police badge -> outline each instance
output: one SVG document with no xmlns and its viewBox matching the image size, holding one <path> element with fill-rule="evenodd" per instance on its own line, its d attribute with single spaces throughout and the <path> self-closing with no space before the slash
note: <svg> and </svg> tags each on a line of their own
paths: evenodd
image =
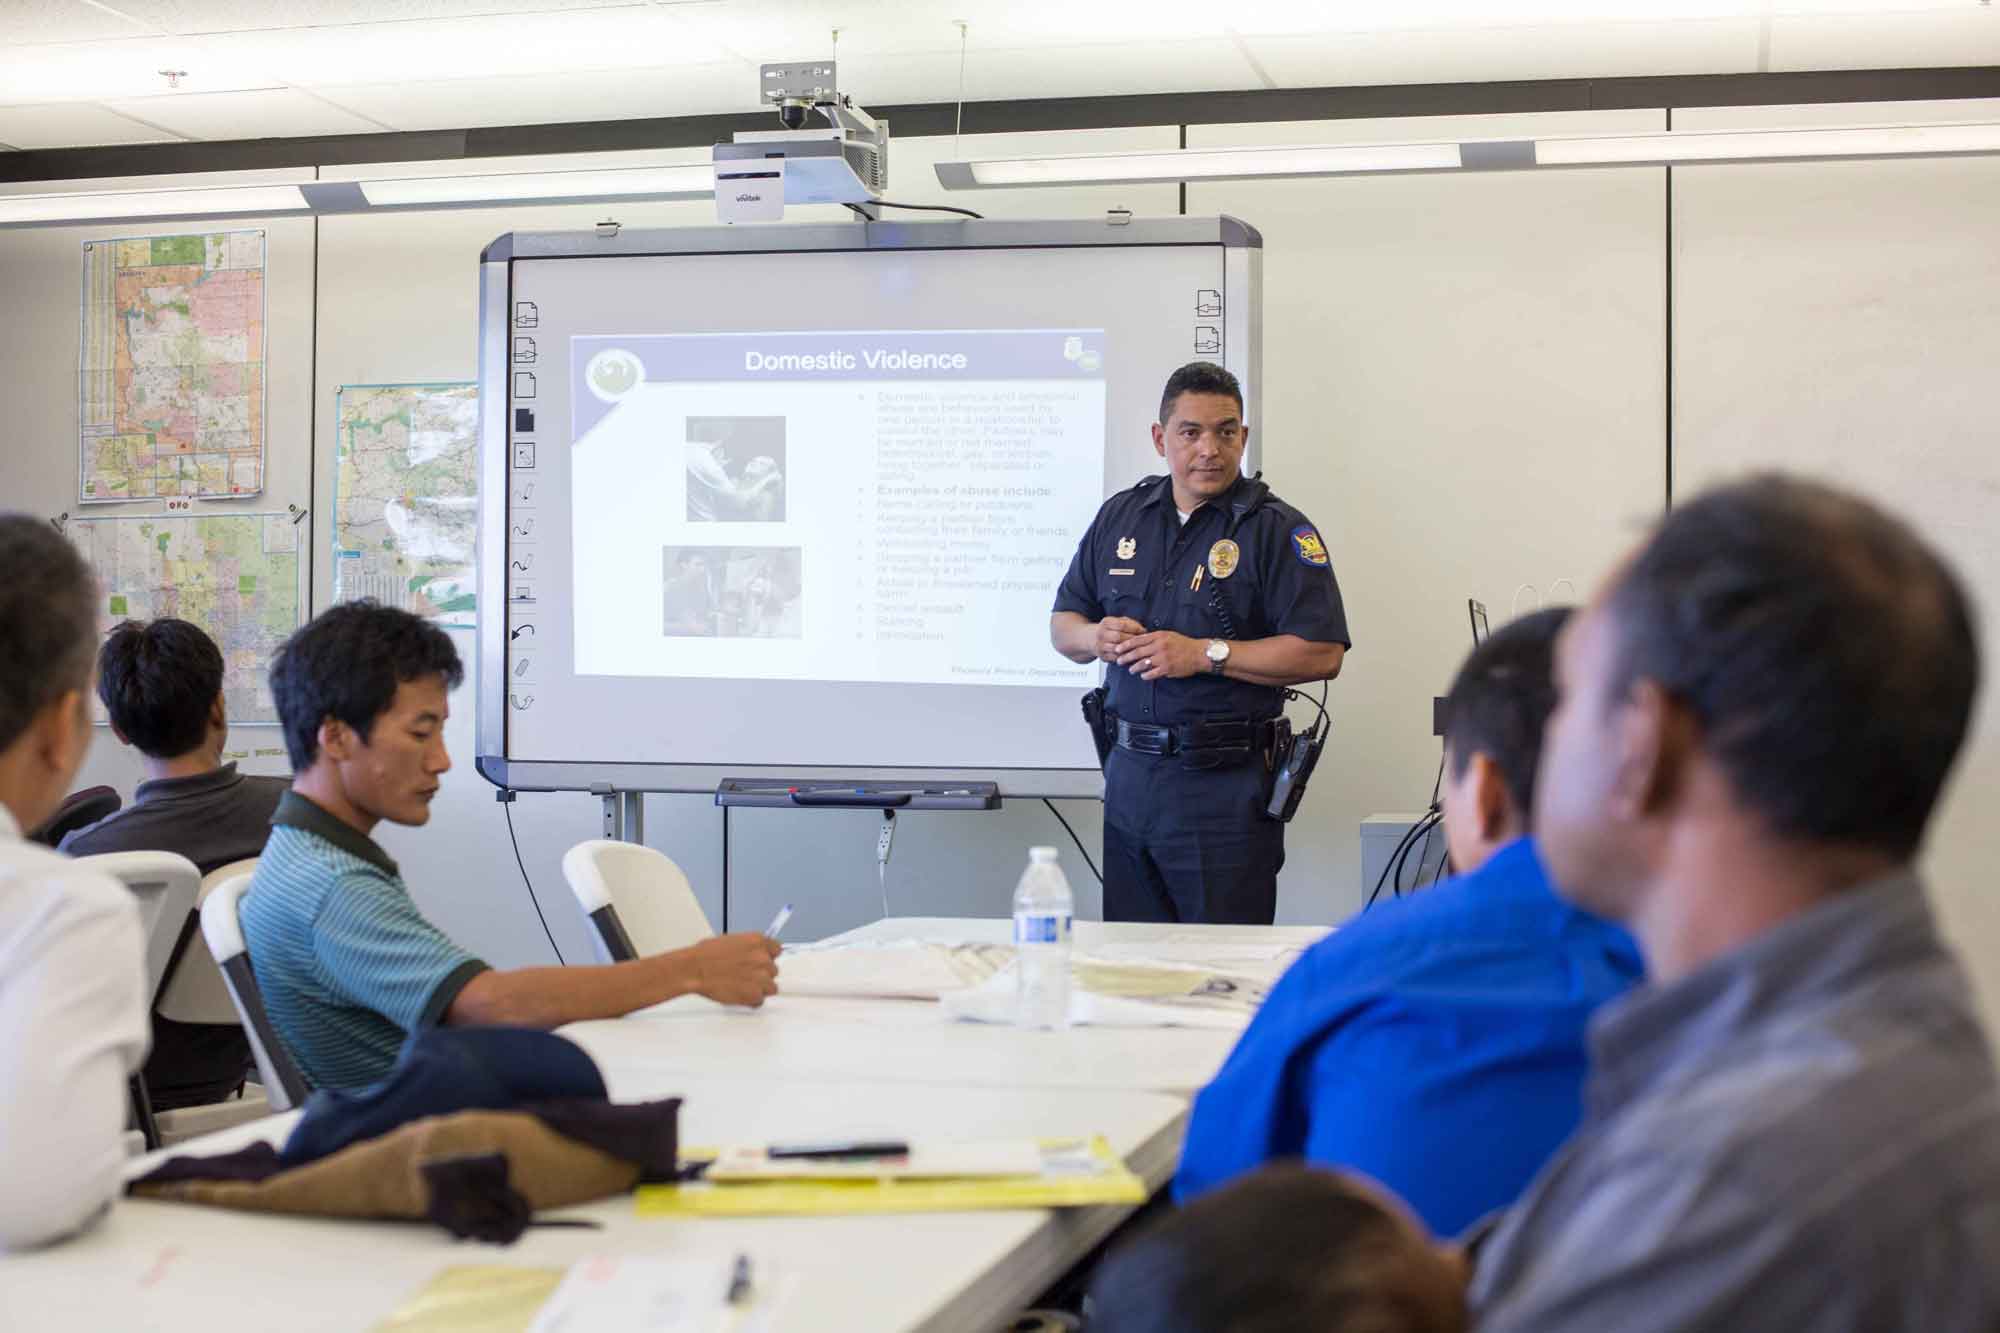
<svg viewBox="0 0 2000 1333">
<path fill-rule="evenodd" d="M 1117 557 L 1121 560 L 1128 560 L 1133 559 L 1136 553 L 1136 540 L 1132 537 L 1128 536 L 1120 539 L 1116 549 Z"/>
<path fill-rule="evenodd" d="M 1216 579 L 1226 579 L 1231 576 L 1238 566 L 1240 559 L 1240 549 L 1233 540 L 1221 539 L 1213 544 L 1208 555 L 1208 569 Z"/>
</svg>

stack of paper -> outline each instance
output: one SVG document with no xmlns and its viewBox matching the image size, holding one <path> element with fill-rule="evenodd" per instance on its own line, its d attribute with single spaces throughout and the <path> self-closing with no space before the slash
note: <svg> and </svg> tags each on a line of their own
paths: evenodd
<svg viewBox="0 0 2000 1333">
<path fill-rule="evenodd" d="M 739 1216 L 944 1212 L 1144 1203 L 1149 1194 L 1143 1181 L 1129 1170 L 1102 1136 L 1086 1139 L 1045 1141 L 1036 1145 L 1037 1170 L 1021 1175 L 901 1176 L 871 1172 L 864 1178 L 807 1178 L 719 1180 L 707 1179 L 684 1184 L 642 1186 L 637 1193 L 637 1210 L 640 1216 Z M 699 1158 L 702 1154 L 692 1149 L 686 1156 Z"/>
<path fill-rule="evenodd" d="M 1268 983 L 1257 977 L 1186 966 L 1120 962 L 1080 956 L 1074 958 L 1069 1021 L 1074 1025 L 1129 1027 L 1188 1027 L 1239 1030 L 1246 1026 L 1268 991 Z M 1016 976 L 1010 967 L 980 986 L 940 996 L 941 1005 L 950 1018 L 1003 1025 L 1015 1021 L 1017 1005 Z"/>
<path fill-rule="evenodd" d="M 824 944 L 788 947 L 780 957 L 778 982 L 781 993 L 792 996 L 827 996 L 937 1000 L 940 996 L 982 983 L 1012 960 L 1012 947 L 1001 945 L 963 944 L 953 945 L 908 940 L 883 943 Z"/>
<path fill-rule="evenodd" d="M 753 1333 L 766 1328 L 797 1282 L 760 1269 L 733 1302 L 735 1261 L 718 1257 L 661 1259 L 629 1256 L 604 1256 L 581 1260 L 567 1269 L 497 1265 L 458 1265 L 445 1268 L 376 1327 L 375 1333 L 574 1333 L 602 1329 L 637 1330 L 646 1333 L 707 1333 L 724 1326 L 736 1333 Z"/>
</svg>

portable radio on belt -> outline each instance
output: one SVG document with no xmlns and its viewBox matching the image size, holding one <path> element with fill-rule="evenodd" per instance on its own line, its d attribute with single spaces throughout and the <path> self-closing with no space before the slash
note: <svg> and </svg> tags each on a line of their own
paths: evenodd
<svg viewBox="0 0 2000 1333">
<path fill-rule="evenodd" d="M 1289 822 L 1298 811 L 1307 783 L 1316 764 L 1330 729 L 1322 709 L 1322 717 L 1304 731 L 1284 736 L 1271 774 L 1265 812 L 1267 816 L 1280 822 Z M 1295 691 L 1289 691 L 1290 696 L 1317 702 Z"/>
<path fill-rule="evenodd" d="M 1289 822 L 1297 812 L 1310 777 L 1330 732 L 1330 717 L 1322 701 L 1292 689 L 1286 689 L 1285 698 L 1303 700 L 1314 705 L 1319 715 L 1312 725 L 1302 732 L 1291 733 L 1288 726 L 1280 726 L 1278 747 L 1270 777 L 1265 812 L 1267 816 L 1280 822 Z"/>
</svg>

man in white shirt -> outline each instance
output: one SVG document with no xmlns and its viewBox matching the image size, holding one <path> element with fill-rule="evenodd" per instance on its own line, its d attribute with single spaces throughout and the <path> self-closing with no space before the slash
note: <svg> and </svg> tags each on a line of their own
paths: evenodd
<svg viewBox="0 0 2000 1333">
<path fill-rule="evenodd" d="M 103 1211 L 120 1188 L 128 1078 L 144 1057 L 148 1035 L 143 938 L 136 901 L 118 882 L 21 837 L 57 809 L 92 739 L 89 699 L 96 646 L 94 577 L 73 547 L 42 520 L 14 513 L 0 516 L 0 747 L 0 1250 L 40 1245 L 74 1233 Z"/>
</svg>

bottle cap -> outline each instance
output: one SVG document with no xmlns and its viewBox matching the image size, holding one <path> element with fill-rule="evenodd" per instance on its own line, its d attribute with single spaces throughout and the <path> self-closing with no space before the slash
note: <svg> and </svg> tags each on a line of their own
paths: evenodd
<svg viewBox="0 0 2000 1333">
<path fill-rule="evenodd" d="M 1039 863 L 1056 861 L 1057 855 L 1057 848 L 1050 846 L 1036 846 L 1030 848 L 1030 856 L 1031 862 Z"/>
</svg>

